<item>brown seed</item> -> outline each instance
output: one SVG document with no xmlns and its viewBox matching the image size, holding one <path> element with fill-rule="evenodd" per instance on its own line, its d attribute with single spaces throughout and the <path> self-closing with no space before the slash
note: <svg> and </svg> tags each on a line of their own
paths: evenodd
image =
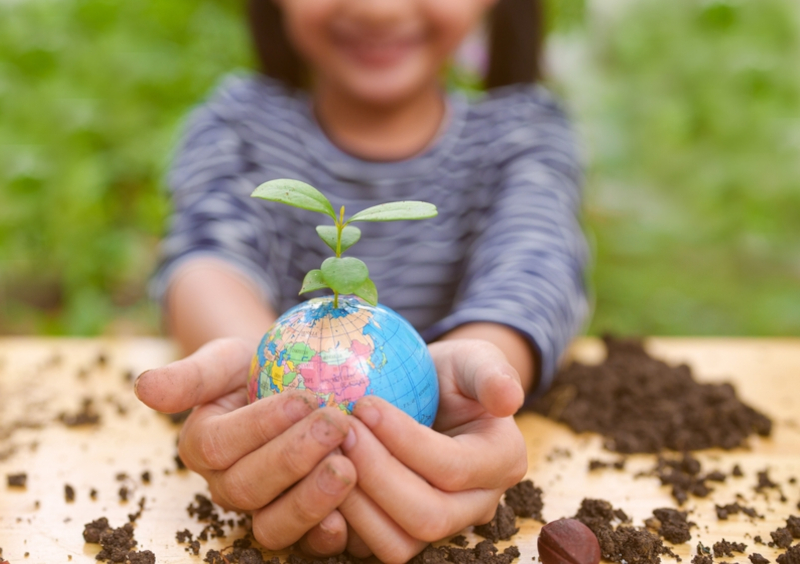
<svg viewBox="0 0 800 564">
<path fill-rule="evenodd" d="M 542 528 L 538 541 L 539 559 L 544 564 L 599 564 L 601 557 L 601 553 L 598 541 L 593 532 L 581 522 L 574 519 L 561 519 L 556 521 L 549 523 Z"/>
</svg>

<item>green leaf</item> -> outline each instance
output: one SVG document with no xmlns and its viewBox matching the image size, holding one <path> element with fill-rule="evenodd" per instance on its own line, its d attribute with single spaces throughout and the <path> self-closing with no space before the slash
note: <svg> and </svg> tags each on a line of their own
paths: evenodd
<svg viewBox="0 0 800 564">
<path fill-rule="evenodd" d="M 378 302 L 378 296 L 377 289 L 373 281 L 369 278 L 367 278 L 358 289 L 356 289 L 353 293 L 371 305 L 376 306 Z"/>
<path fill-rule="evenodd" d="M 341 253 L 349 248 L 359 240 L 361 236 L 361 230 L 354 226 L 345 226 L 342 231 L 341 248 Z M 336 248 L 337 228 L 334 226 L 317 226 L 316 230 L 321 239 L 336 253 Z"/>
<path fill-rule="evenodd" d="M 353 294 L 363 283 L 369 277 L 368 269 L 365 263 L 358 259 L 352 257 L 342 258 L 330 257 L 323 262 L 321 268 L 322 274 L 329 287 L 335 291 L 344 294 Z"/>
<path fill-rule="evenodd" d="M 329 287 L 324 278 L 322 271 L 318 269 L 315 269 L 308 272 L 305 277 L 299 294 L 301 294 Z"/>
<path fill-rule="evenodd" d="M 336 215 L 330 201 L 319 191 L 308 184 L 301 181 L 289 179 L 275 179 L 262 184 L 254 190 L 251 196 L 277 202 L 312 211 L 322 213 L 336 220 Z"/>
<path fill-rule="evenodd" d="M 346 223 L 357 221 L 386 221 L 413 220 L 426 219 L 439 215 L 435 205 L 426 202 L 418 201 L 402 201 L 382 204 L 368 208 L 357 213 L 349 219 Z"/>
</svg>

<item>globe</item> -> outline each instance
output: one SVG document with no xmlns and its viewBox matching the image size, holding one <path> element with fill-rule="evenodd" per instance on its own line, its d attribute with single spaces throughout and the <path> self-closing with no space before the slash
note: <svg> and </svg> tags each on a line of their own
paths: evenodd
<svg viewBox="0 0 800 564">
<path fill-rule="evenodd" d="M 431 426 L 435 418 L 439 399 L 438 382 L 434 365 L 425 342 L 412 326 L 400 315 L 384 305 L 371 306 L 357 297 L 340 296 L 336 308 L 332 297 L 315 298 L 300 304 L 285 312 L 262 338 L 252 362 L 248 382 L 248 395 L 250 402 L 292 389 L 309 389 L 316 393 L 321 406 L 334 406 L 350 414 L 356 401 L 366 395 L 375 395 L 390 402 L 424 425 Z"/>
</svg>

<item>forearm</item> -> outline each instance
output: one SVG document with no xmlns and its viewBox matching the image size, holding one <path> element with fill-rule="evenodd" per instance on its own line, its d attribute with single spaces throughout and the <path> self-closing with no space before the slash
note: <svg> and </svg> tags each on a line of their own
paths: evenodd
<svg viewBox="0 0 800 564">
<path fill-rule="evenodd" d="M 259 340 L 276 318 L 276 314 L 260 297 L 255 289 L 218 259 L 197 258 L 179 270 L 170 284 L 165 315 L 171 335 L 180 345 L 185 354 L 189 354 L 207 342 L 221 337 L 239 337 L 251 342 L 254 350 Z"/>
<path fill-rule="evenodd" d="M 443 336 L 441 340 L 460 339 L 479 339 L 487 341 L 498 347 L 505 354 L 507 361 L 518 371 L 523 389 L 527 395 L 536 385 L 535 377 L 536 371 L 536 356 L 528 341 L 517 332 L 509 327 L 500 324 L 487 322 L 478 322 L 461 325 Z"/>
</svg>

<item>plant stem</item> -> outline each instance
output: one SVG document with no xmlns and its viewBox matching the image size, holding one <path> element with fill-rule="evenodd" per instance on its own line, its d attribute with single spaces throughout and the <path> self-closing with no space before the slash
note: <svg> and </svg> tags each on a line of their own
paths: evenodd
<svg viewBox="0 0 800 564">
<path fill-rule="evenodd" d="M 334 290 L 334 309 L 338 309 L 338 298 L 339 294 L 338 292 Z"/>
</svg>

